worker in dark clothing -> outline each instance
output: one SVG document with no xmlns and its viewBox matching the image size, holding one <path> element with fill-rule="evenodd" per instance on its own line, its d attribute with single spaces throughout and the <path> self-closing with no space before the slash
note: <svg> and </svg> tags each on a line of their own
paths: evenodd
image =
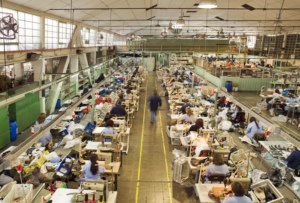
<svg viewBox="0 0 300 203">
<path fill-rule="evenodd" d="M 294 147 L 294 151 L 288 156 L 286 160 L 288 168 L 292 170 L 296 170 L 300 165 L 300 152 L 298 148 L 296 147 Z"/>
<path fill-rule="evenodd" d="M 188 100 L 187 102 L 183 103 L 185 104 L 181 106 L 183 107 L 180 108 L 180 111 L 184 114 L 186 114 L 186 108 L 188 107 L 192 107 L 194 106 L 190 104 Z"/>
<path fill-rule="evenodd" d="M 148 101 L 150 110 L 151 112 L 150 123 L 153 124 L 156 120 L 156 116 L 158 108 L 158 107 L 162 105 L 162 101 L 160 97 L 160 95 L 159 97 L 156 90 L 154 90 L 154 94 L 150 97 L 149 97 Z"/>
<path fill-rule="evenodd" d="M 125 110 L 123 106 L 121 106 L 121 101 L 118 101 L 115 106 L 111 109 L 110 114 L 112 115 L 123 116 L 127 116 L 127 112 Z"/>
</svg>

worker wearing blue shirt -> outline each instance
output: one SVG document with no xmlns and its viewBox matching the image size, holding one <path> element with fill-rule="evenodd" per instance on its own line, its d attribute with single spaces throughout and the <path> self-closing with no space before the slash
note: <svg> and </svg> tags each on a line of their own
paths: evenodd
<svg viewBox="0 0 300 203">
<path fill-rule="evenodd" d="M 127 114 L 127 113 L 124 108 L 125 107 L 121 106 L 121 102 L 119 101 L 118 101 L 115 106 L 111 109 L 110 113 L 111 115 L 126 116 Z"/>
<path fill-rule="evenodd" d="M 257 119 L 255 117 L 251 117 L 250 119 L 250 123 L 248 125 L 246 130 L 247 132 L 246 136 L 252 140 L 254 135 L 254 134 L 259 133 L 263 133 L 263 127 L 261 123 L 255 120 Z"/>
<path fill-rule="evenodd" d="M 251 203 L 253 202 L 249 197 L 245 196 L 245 191 L 241 183 L 239 182 L 233 182 L 231 185 L 232 190 L 234 194 L 234 196 L 226 198 L 223 202 L 224 203 Z"/>
<path fill-rule="evenodd" d="M 117 132 L 113 129 L 114 123 L 112 120 L 108 120 L 107 122 L 106 120 L 106 127 L 103 129 L 102 134 L 117 134 Z"/>
<path fill-rule="evenodd" d="M 105 172 L 105 168 L 102 166 L 96 166 L 98 165 L 97 160 L 98 162 L 98 158 L 97 154 L 91 154 L 90 161 L 84 165 L 83 170 L 82 170 L 85 176 L 85 179 L 88 180 L 98 180 L 100 179 L 100 175 Z"/>
<path fill-rule="evenodd" d="M 294 151 L 290 154 L 291 155 L 287 157 L 286 162 L 287 160 L 287 165 L 290 169 L 295 170 L 300 166 L 300 151 L 296 148 L 298 147 L 294 147 Z"/>
</svg>

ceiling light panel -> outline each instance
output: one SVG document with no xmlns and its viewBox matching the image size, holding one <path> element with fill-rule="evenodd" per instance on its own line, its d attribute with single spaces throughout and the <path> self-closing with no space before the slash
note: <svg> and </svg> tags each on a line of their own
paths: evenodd
<svg viewBox="0 0 300 203">
<path fill-rule="evenodd" d="M 256 9 L 255 8 L 247 4 L 244 4 L 241 6 L 248 10 L 252 11 Z"/>
</svg>

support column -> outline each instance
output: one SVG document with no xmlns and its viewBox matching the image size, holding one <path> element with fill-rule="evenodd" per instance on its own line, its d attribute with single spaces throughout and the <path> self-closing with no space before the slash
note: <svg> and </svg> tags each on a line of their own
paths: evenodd
<svg viewBox="0 0 300 203">
<path fill-rule="evenodd" d="M 79 56 L 79 61 L 82 68 L 84 69 L 89 67 L 86 55 L 85 53 L 81 54 Z M 90 69 L 88 70 L 86 70 L 82 73 L 86 76 L 88 76 L 90 83 L 91 84 L 93 84 L 93 81 L 92 81 Z"/>
<path fill-rule="evenodd" d="M 52 85 L 51 90 L 48 97 L 46 104 L 46 110 L 47 114 L 51 114 L 55 109 L 56 104 L 60 94 L 61 89 L 63 82 L 59 82 L 58 84 Z M 57 73 L 66 73 L 69 64 L 70 58 L 68 55 L 67 57 L 63 57 L 60 61 L 59 65 L 57 69 Z M 54 80 L 55 79 L 65 76 L 66 75 L 61 75 L 63 76 L 55 76 Z"/>
<path fill-rule="evenodd" d="M 16 84 L 23 79 L 24 74 L 24 70 L 23 63 L 14 63 L 14 72 L 15 84 Z"/>
<path fill-rule="evenodd" d="M 39 59 L 39 60 L 31 62 L 34 72 L 34 81 L 39 83 L 39 86 L 41 86 L 45 78 L 45 74 L 46 60 L 44 59 Z M 40 102 L 40 112 L 46 112 L 46 107 L 45 109 L 46 103 L 46 98 L 42 96 L 42 92 L 40 90 L 39 94 Z"/>
<path fill-rule="evenodd" d="M 73 55 L 71 56 L 70 67 L 70 73 L 73 73 L 78 71 L 78 55 Z M 78 74 L 74 74 L 76 75 L 72 75 L 70 78 L 70 82 L 73 83 L 77 84 L 76 85 L 75 88 L 76 86 L 76 95 L 78 95 L 79 84 L 78 83 Z"/>
</svg>

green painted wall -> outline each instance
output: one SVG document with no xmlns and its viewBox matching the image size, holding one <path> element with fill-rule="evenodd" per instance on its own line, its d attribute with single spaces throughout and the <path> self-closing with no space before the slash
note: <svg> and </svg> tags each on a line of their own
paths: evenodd
<svg viewBox="0 0 300 203">
<path fill-rule="evenodd" d="M 8 112 L 7 107 L 2 107 L 4 108 L 0 108 L 0 135 L 1 139 L 0 140 L 0 148 L 1 148 L 10 143 L 10 131 L 9 122 L 9 118 L 7 114 Z"/>
<path fill-rule="evenodd" d="M 32 125 L 37 119 L 40 112 L 40 104 L 39 93 L 37 92 L 35 93 L 29 93 L 25 95 L 25 98 L 17 102 L 10 105 L 9 106 L 9 116 L 10 120 L 16 120 L 18 125 L 18 128 L 19 132 L 20 132 Z M 33 89 L 33 88 L 38 86 L 37 82 L 23 87 L 8 91 L 8 95 L 12 95 Z"/>
<path fill-rule="evenodd" d="M 203 69 L 199 67 L 195 66 L 195 72 L 200 75 L 202 76 L 208 81 L 219 87 L 224 87 L 227 80 L 228 81 L 232 81 L 233 85 L 233 86 L 237 86 L 239 91 L 260 91 L 262 86 L 266 86 L 267 87 L 270 83 L 272 79 L 270 78 L 250 78 L 230 77 L 224 77 L 224 76 L 219 78 L 207 72 Z"/>
</svg>

